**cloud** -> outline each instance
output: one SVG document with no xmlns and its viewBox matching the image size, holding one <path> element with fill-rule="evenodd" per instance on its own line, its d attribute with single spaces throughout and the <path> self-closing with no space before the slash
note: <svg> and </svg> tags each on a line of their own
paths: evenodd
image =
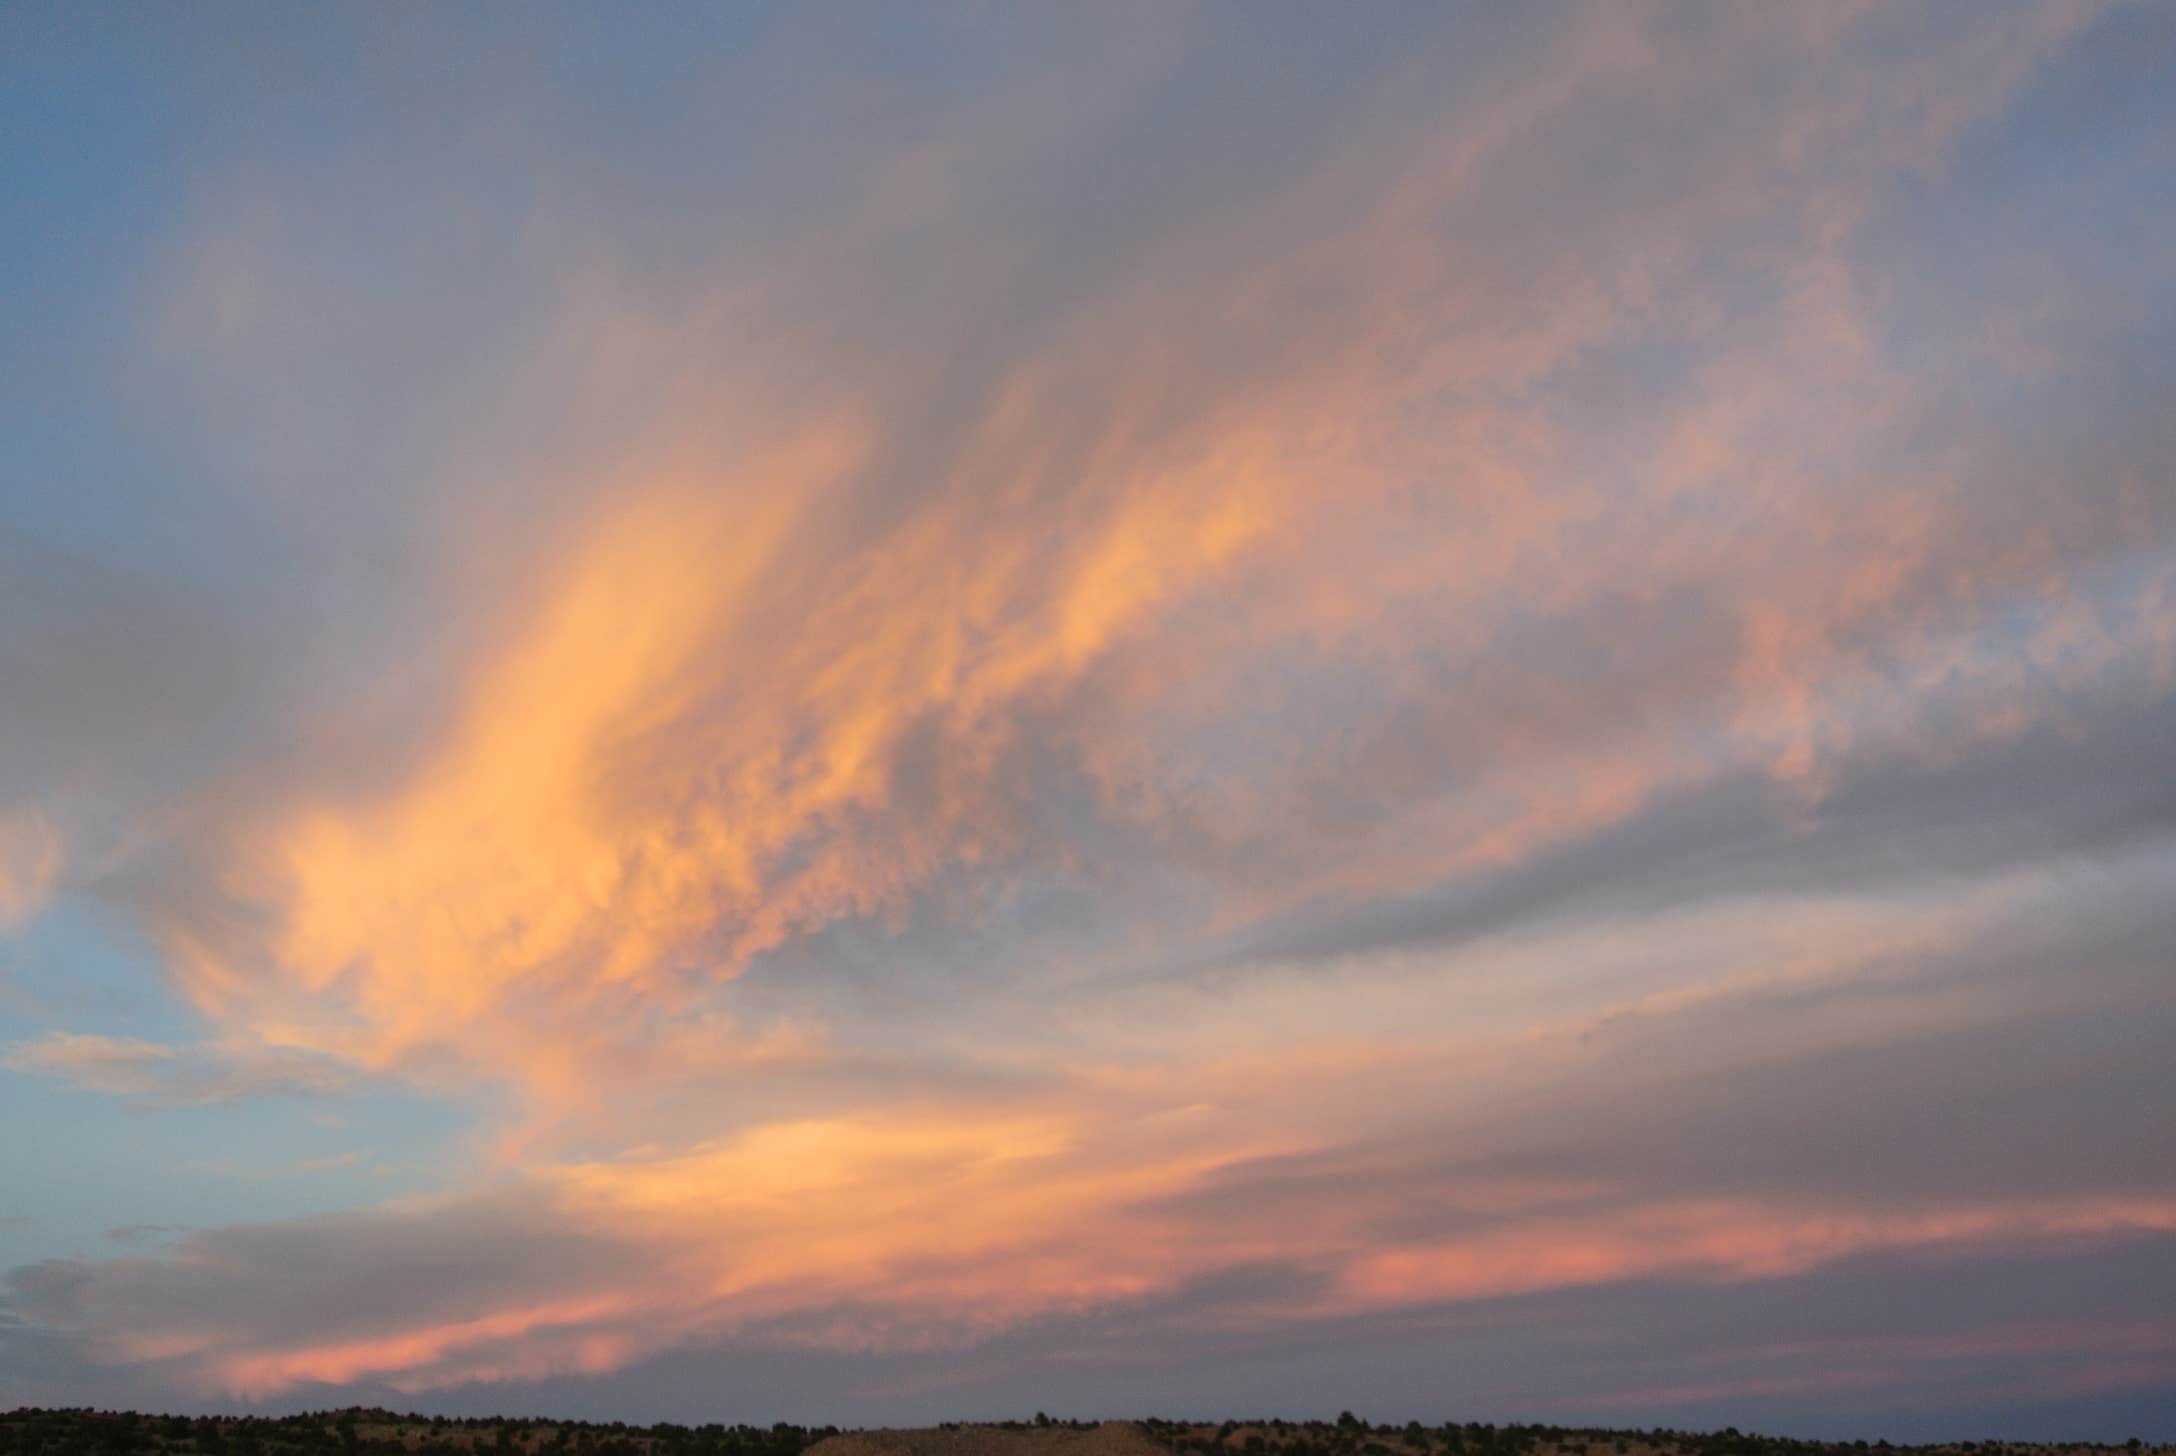
<svg viewBox="0 0 2176 1456">
<path fill-rule="evenodd" d="M 180 1225 L 140 1223 L 121 1226 L 106 1230 L 104 1236 L 108 1241 L 128 1245 L 137 1245 L 158 1240 L 160 1236 L 185 1232 L 187 1227 Z"/>
<path fill-rule="evenodd" d="M 484 1110 L 486 1135 L 436 1195 L 314 1218 L 205 1227 L 138 1255 L 29 1264 L 7 1286 L 56 1390 L 103 1372 L 208 1397 L 624 1380 L 709 1347 L 950 1390 L 1018 1357 L 1098 1390 L 1192 1336 L 1226 1360 L 1453 1331 L 1612 1314 L 1621 1356 L 1652 1297 L 1698 1372 L 1575 1386 L 1637 1411 L 1886 1391 L 1885 1357 L 1938 1384 L 1952 1349 L 1984 1402 L 2012 1353 L 2045 1338 L 2050 1372 L 2163 1355 L 2144 1295 L 2079 1296 L 2080 1333 L 2003 1304 L 1975 1347 L 1971 1304 L 2063 1264 L 2132 1268 L 2172 1235 L 2166 979 L 2176 664 L 2176 414 L 2165 407 L 2165 259 L 2096 271 L 2094 240 L 2063 230 L 2035 128 L 2081 126 L 2081 156 L 2129 126 L 2073 116 L 2125 42 L 2095 9 L 1712 12 L 1597 8 L 1343 25 L 1025 18 L 922 65 L 852 24 L 798 15 L 661 86 L 588 85 L 559 101 L 525 67 L 420 90 L 392 121 L 369 86 L 414 51 L 296 42 L 311 128 L 256 83 L 233 88 L 255 136 L 371 143 L 305 159 L 247 139 L 203 169 L 142 350 L 184 400 L 221 531 L 269 564 L 204 601 L 226 557 L 35 581 L 77 635 L 0 626 L 0 653 L 71 669 L 0 770 L 65 780 L 71 819 L 0 832 L 0 918 L 27 919 L 60 872 L 142 931 L 212 1040 L 186 1046 L 59 1030 L 9 1044 L 0 1065 L 128 1099 L 198 1106 L 403 1078 Z M 1941 1318 L 1886 1355 L 1861 1315 L 1827 1311 L 1817 1369 L 1704 1333 L 1874 1268 L 1905 1271 Z M 2130 153 L 2092 176 L 2086 213 L 2159 221 L 2147 166 Z M 429 54 L 471 53 L 450 14 L 420 19 Z M 1567 1398 L 1509 1362 L 1497 1394 Z M 1990 1280 L 1940 1301 L 1940 1267 Z"/>
<path fill-rule="evenodd" d="M 298 1174 L 309 1174 L 358 1165 L 369 1156 L 361 1150 L 350 1150 L 345 1152 L 302 1160 L 292 1165 L 291 1171 Z"/>
<path fill-rule="evenodd" d="M 353 1084 L 352 1074 L 334 1062 L 300 1052 L 219 1044 L 181 1046 L 96 1034 L 54 1032 L 36 1040 L 12 1042 L 0 1048 L 0 1065 L 17 1072 L 56 1078 L 78 1088 L 165 1105 L 195 1105 L 269 1096 L 316 1097 L 341 1093 Z"/>
<path fill-rule="evenodd" d="M 11 929 L 26 922 L 41 908 L 52 891 L 63 861 L 63 846 L 54 825 L 35 810 L 0 814 L 0 930 Z"/>
<path fill-rule="evenodd" d="M 156 1258 L 24 1266 L 10 1276 L 9 1301 L 40 1327 L 85 1340 L 96 1361 L 147 1370 L 199 1395 L 262 1398 L 312 1386 L 375 1381 L 409 1394 L 463 1383 L 611 1372 L 672 1347 L 729 1336 L 761 1344 L 884 1355 L 951 1349 L 966 1366 L 995 1339 L 1058 1317 L 1115 1318 L 1255 1260 L 1209 1227 L 1097 1226 L 1112 1210 L 1095 1198 L 1035 1233 L 1013 1226 L 993 1240 L 986 1221 L 1026 1198 L 1055 1210 L 1064 1200 L 972 1162 L 893 1148 L 885 1156 L 915 1163 L 950 1210 L 978 1210 L 977 1222 L 943 1237 L 928 1229 L 881 1229 L 881 1213 L 902 1211 L 897 1187 L 852 1219 L 839 1204 L 799 1201 L 792 1212 L 820 1224 L 787 1240 L 784 1219 L 747 1205 L 776 1195 L 705 1177 L 671 1194 L 655 1183 L 616 1188 L 603 1205 L 564 1181 L 362 1215 L 185 1235 Z M 1775 1281 L 1875 1253 L 1901 1251 L 1951 1260 L 2052 1252 L 2171 1232 L 2176 1203 L 2055 1203 L 1932 1210 L 1914 1217 L 1868 1217 L 1843 1209 L 1668 1204 L 1597 1211 L 1585 1219 L 1537 1218 L 1516 1198 L 1460 1240 L 1366 1253 L 1298 1237 L 1276 1249 L 1274 1262 L 1311 1277 L 1194 1311 L 1187 1322 L 1212 1331 L 1310 1324 L 1643 1280 Z M 865 1173 L 828 1182 L 843 1204 L 867 1190 Z M 1116 1247 L 1146 1233 L 1129 1270 Z"/>
<path fill-rule="evenodd" d="M 518 1084 L 542 1118 L 576 1115 L 657 1014 L 714 1006 L 722 985 L 840 924 L 975 923 L 1033 880 L 1069 877 L 1128 899 L 1175 896 L 1168 933 L 1458 886 L 1582 842 L 1715 780 L 1763 774 L 1809 802 L 1834 790 L 1846 764 L 2032 731 L 2082 696 L 2147 694 L 2167 586 L 2117 523 L 2165 524 L 2159 497 L 2112 484 L 2060 532 L 2005 537 L 2032 495 L 2000 432 L 1936 454 L 1908 443 L 1948 397 L 1885 350 L 1872 317 L 1863 215 L 2009 98 L 2080 17 L 1900 36 L 1893 93 L 1846 99 L 1791 76 L 1871 42 L 1850 27 L 1742 21 L 1660 41 L 1656 25 L 1601 14 L 1524 38 L 1523 66 L 1446 98 L 1415 69 L 1376 72 L 1380 108 L 1318 147 L 1276 192 L 1144 220 L 1119 250 L 1133 268 L 1059 286 L 1032 329 L 993 309 L 1002 350 L 935 410 L 923 376 L 826 357 L 824 340 L 928 322 L 870 282 L 839 291 L 843 257 L 744 260 L 745 273 L 637 276 L 588 256 L 523 384 L 548 402 L 614 361 L 633 450 L 578 439 L 542 485 L 542 521 L 499 541 L 454 511 L 431 524 L 507 566 L 499 599 L 475 601 L 434 730 L 361 773 L 334 762 L 206 810 L 210 871 L 159 908 L 163 946 L 196 1005 L 238 1033 L 380 1069 Z M 845 236 L 924 240 L 943 219 L 908 187 L 927 159 L 914 147 L 859 156 L 835 208 Z M 1693 362 L 1616 429 L 1592 427 L 1592 380 L 1640 349 L 1688 351 Z M 297 265 L 287 228 L 216 232 L 208 255 L 276 279 Z M 1003 190 L 1053 138 L 1032 130 L 959 175 L 970 199 Z M 1607 175 L 1637 155 L 1645 186 L 1537 196 L 1534 177 Z M 1701 313 L 1745 275 L 1779 278 L 1722 320 Z M 2147 470 L 2170 458 L 2152 430 L 2099 448 L 2113 468 L 2132 443 Z M 786 351 L 757 371 L 729 343 L 752 334 Z M 822 378 L 789 402 L 769 377 Z"/>
<path fill-rule="evenodd" d="M 1378 1419 L 1550 1420 L 1710 1428 L 1744 1419 L 1755 1429 L 1934 1441 L 1991 1420 L 2024 1439 L 2120 1438 L 2125 1429 L 2154 1429 L 2166 1392 L 2137 1362 L 2166 1347 L 2167 1241 L 2150 1238 L 2084 1249 L 1873 1256 L 1778 1280 L 1689 1284 L 1652 1280 L 1293 1323 L 1224 1316 L 1309 1286 L 1286 1271 L 1258 1268 L 1194 1282 L 1162 1297 L 1035 1320 L 969 1346 L 828 1350 L 749 1334 L 699 1340 L 612 1372 L 513 1388 L 486 1381 L 405 1398 L 455 1415 L 503 1413 L 513 1395 L 536 1413 L 611 1419 L 632 1408 L 691 1423 L 725 1408 L 754 1421 L 1006 1418 L 1025 1389 L 1061 1389 L 1073 1410 L 1271 1410 L 1330 1418 L 1349 1402 Z M 118 1388 L 127 1379 L 179 1409 L 231 1408 L 231 1399 L 184 1394 L 146 1368 L 98 1370 L 99 1385 L 63 1384 L 54 1362 L 84 1354 L 55 1333 L 32 1348 L 17 1330 L 8 1346 L 11 1372 L 40 1371 L 43 1389 Z M 2097 1371 L 2116 1382 L 2099 1405 L 2057 1392 Z M 332 1387 L 305 1386 L 271 1406 L 319 1409 Z M 393 1403 L 404 1392 L 364 1380 L 345 1388 Z M 1682 1404 L 1658 1403 L 1671 1381 L 1687 1388 Z M 1882 1308 L 1884 1329 L 1864 1331 L 1867 1306 Z M 1979 1292 L 1961 1307 L 1960 1285 Z"/>
<path fill-rule="evenodd" d="M 2166 937 L 2162 847 L 2087 892 L 2058 871 L 1958 891 L 1938 913 L 1879 900 L 1666 911 L 1644 936 L 1615 921 L 1463 949 L 1431 966 L 1348 964 L 1334 993 L 1301 979 L 1263 983 L 1237 1022 L 1210 996 L 1146 986 L 1156 1004 L 1105 1009 L 1134 1039 L 1094 1034 L 1095 1057 L 1056 1058 L 1019 1028 L 986 1055 L 1043 1064 L 1043 1075 L 875 1092 L 829 1115 L 761 1116 L 725 1136 L 572 1159 L 529 1150 L 521 1172 L 479 1189 L 333 1216 L 190 1232 L 148 1258 L 27 1265 L 10 1277 L 13 1306 L 106 1362 L 197 1393 L 262 1398 L 369 1382 L 415 1396 L 480 1381 L 592 1379 L 715 1340 L 895 1360 L 944 1352 L 961 1373 L 1058 1323 L 1139 1320 L 1233 1341 L 1244 1331 L 1369 1327 L 1576 1291 L 1783 1284 L 1878 1259 L 1955 1266 L 2082 1257 L 2176 1237 L 2161 1059 L 2173 1008 L 2148 948 Z M 1532 984 L 1520 967 L 1581 965 L 1593 980 Z M 2059 989 L 2038 974 L 2051 958 L 2075 969 Z M 2128 1318 L 2152 1308 L 2122 1295 L 2108 1306 Z M 1504 989 L 1498 1006 L 1469 992 L 1482 979 Z M 1675 1385 L 1655 1402 L 1698 1403 Z"/>
</svg>

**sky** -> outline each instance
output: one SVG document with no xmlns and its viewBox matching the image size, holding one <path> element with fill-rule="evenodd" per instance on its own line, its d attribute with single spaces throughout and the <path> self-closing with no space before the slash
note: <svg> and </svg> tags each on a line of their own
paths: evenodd
<svg viewBox="0 0 2176 1456">
<path fill-rule="evenodd" d="M 851 1424 L 1007 1416 L 1284 1414 L 1741 1428 L 1838 1437 L 2176 1439 L 2176 256 L 2176 7 L 2160 3 L 743 5 L 74 5 L 0 6 L 0 1402 L 203 1411 L 371 1404 L 452 1413 Z"/>
</svg>

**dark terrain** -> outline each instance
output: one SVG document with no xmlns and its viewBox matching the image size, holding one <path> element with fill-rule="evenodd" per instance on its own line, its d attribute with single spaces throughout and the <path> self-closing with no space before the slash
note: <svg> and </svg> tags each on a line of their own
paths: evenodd
<svg viewBox="0 0 2176 1456">
<path fill-rule="evenodd" d="M 1882 1442 L 1820 1442 L 1742 1433 L 1572 1428 L 1544 1425 L 1372 1425 L 1348 1414 L 1335 1422 L 1139 1420 L 1096 1423 L 1052 1421 L 953 1424 L 917 1430 L 843 1430 L 833 1427 L 595 1423 L 501 1418 L 455 1419 L 356 1409 L 280 1417 L 185 1417 L 88 1410 L 27 1408 L 0 1415 L 0 1456 L 385 1456 L 431 1451 L 473 1456 L 796 1456 L 822 1445 L 813 1456 L 1843 1456 L 1875 1451 L 1940 1456 L 2051 1456 L 2062 1452 L 2165 1456 L 2176 1447 L 1983 1441 L 1904 1447 Z"/>
</svg>

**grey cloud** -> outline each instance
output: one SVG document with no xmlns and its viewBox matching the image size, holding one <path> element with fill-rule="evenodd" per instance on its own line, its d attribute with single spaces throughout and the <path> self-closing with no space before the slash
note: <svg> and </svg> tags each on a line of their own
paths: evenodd
<svg viewBox="0 0 2176 1456">
<path fill-rule="evenodd" d="M 2073 703 L 2061 723 L 1939 763 L 1908 755 L 1866 754 L 1843 762 L 1833 783 L 1811 809 L 1795 804 L 1765 775 L 1747 774 L 1665 795 L 1652 805 L 1575 842 L 1515 866 L 1423 892 L 1348 907 L 1318 905 L 1252 926 L 1187 970 L 1228 972 L 1249 964 L 1319 961 L 1403 947 L 1447 946 L 1555 919 L 1590 919 L 1760 891 L 1830 893 L 1988 876 L 2034 863 L 2109 856 L 2176 832 L 2176 699 L 2141 707 L 2129 702 Z"/>
<path fill-rule="evenodd" d="M 198 584 L 119 564 L 12 532 L 0 532 L 0 681 L 10 685 L 8 711 L 0 717 L 0 803 L 40 803 L 70 831 L 84 831 L 97 850 L 109 850 L 144 799 L 156 800 L 223 761 L 228 735 L 260 699 L 245 670 L 255 630 Z"/>
<path fill-rule="evenodd" d="M 106 1230 L 103 1236 L 110 1242 L 133 1246 L 161 1240 L 162 1236 L 186 1232 L 186 1226 L 168 1224 L 141 1223 L 120 1226 Z"/>
<path fill-rule="evenodd" d="M 2023 905 L 1965 942 L 1828 984 L 1769 986 L 1595 1025 L 1575 1058 L 1536 1062 L 1529 1085 L 1513 1064 L 1489 1075 L 1515 1079 L 1510 1087 L 1459 1085 L 1449 1065 L 1441 1093 L 1422 1085 L 1404 1116 L 1425 1122 L 1425 1133 L 1230 1167 L 1201 1186 L 1158 1205 L 1190 1221 L 1263 1235 L 1322 1209 L 1341 1209 L 1365 1237 L 1426 1242 L 1554 1213 L 1589 1214 L 1648 1200 L 1771 1199 L 1789 1206 L 1900 1209 L 2088 1196 L 2157 1198 L 2176 1193 L 2176 1099 L 2165 1073 L 2165 1048 L 2176 1035 L 2176 999 L 2164 973 L 2176 912 L 2134 878 L 2132 890 L 2048 914 L 2047 902 Z M 1467 1207 L 1459 1195 L 1503 1185 L 1537 1187 L 1510 1212 Z"/>
<path fill-rule="evenodd" d="M 94 1262 L 54 1260 L 17 1267 L 5 1276 L 5 1303 L 41 1340 L 71 1342 L 105 1364 L 117 1364 L 116 1342 L 141 1334 L 179 1331 L 208 1338 L 193 1355 L 143 1362 L 138 1376 L 204 1397 L 204 1358 L 321 1342 L 335 1334 L 354 1339 L 475 1318 L 479 1309 L 506 1308 L 574 1293 L 596 1294 L 640 1276 L 650 1263 L 639 1244 L 577 1229 L 554 1205 L 547 1190 L 519 1182 L 433 1203 L 198 1231 L 182 1235 L 158 1253 Z"/>
</svg>

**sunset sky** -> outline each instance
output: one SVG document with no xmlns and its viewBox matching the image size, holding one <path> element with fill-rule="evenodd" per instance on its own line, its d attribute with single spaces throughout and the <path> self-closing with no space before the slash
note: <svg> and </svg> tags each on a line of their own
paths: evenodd
<svg viewBox="0 0 2176 1456">
<path fill-rule="evenodd" d="M 0 1401 L 195 1411 L 347 1406 L 694 1421 L 1267 1414 L 1756 1428 L 1817 1436 L 2176 1438 L 2176 4 L 1179 4 L 79 5 L 0 3 Z"/>
</svg>

